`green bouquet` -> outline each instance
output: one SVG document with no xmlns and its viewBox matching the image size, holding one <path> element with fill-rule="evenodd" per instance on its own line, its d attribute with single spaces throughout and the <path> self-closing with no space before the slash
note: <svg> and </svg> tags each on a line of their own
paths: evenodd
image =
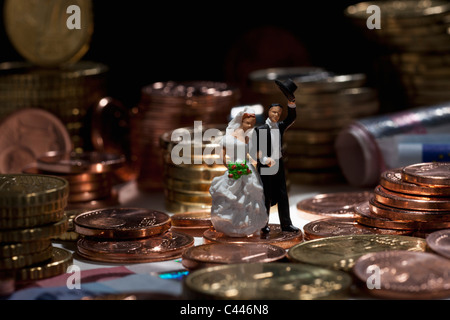
<svg viewBox="0 0 450 320">
<path fill-rule="evenodd" d="M 229 163 L 228 166 L 228 177 L 236 180 L 240 178 L 242 176 L 251 174 L 251 171 L 246 162 L 240 163 L 236 162 L 238 163 Z"/>
</svg>

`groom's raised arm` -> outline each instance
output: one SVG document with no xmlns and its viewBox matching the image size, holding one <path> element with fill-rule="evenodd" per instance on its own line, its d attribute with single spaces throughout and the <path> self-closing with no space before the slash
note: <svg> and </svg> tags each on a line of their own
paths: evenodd
<svg viewBox="0 0 450 320">
<path fill-rule="evenodd" d="M 294 122 L 296 119 L 297 114 L 296 110 L 296 106 L 295 102 L 288 101 L 288 112 L 287 116 L 282 122 L 285 127 L 285 129 L 289 128 Z"/>
</svg>

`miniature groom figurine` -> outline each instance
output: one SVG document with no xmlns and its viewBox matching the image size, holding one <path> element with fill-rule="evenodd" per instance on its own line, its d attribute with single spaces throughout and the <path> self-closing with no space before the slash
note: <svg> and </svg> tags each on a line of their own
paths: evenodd
<svg viewBox="0 0 450 320">
<path fill-rule="evenodd" d="M 280 104 L 273 104 L 269 107 L 268 114 L 268 118 L 265 124 L 256 128 L 255 129 L 257 145 L 257 168 L 261 178 L 263 186 L 267 213 L 269 216 L 271 207 L 278 204 L 278 211 L 280 223 L 282 231 L 293 232 L 299 232 L 298 228 L 292 225 L 290 217 L 290 212 L 288 194 L 286 184 L 285 170 L 281 148 L 285 131 L 292 125 L 296 118 L 296 106 L 294 93 L 297 87 L 293 81 L 289 79 L 285 83 L 275 80 L 275 82 L 288 99 L 288 112 L 287 116 L 284 120 L 280 121 L 283 108 Z M 266 234 L 270 232 L 270 228 L 268 224 L 260 231 Z"/>
</svg>

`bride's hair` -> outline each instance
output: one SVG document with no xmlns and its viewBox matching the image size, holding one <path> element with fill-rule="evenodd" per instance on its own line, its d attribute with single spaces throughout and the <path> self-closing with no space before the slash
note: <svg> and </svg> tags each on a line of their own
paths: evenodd
<svg viewBox="0 0 450 320">
<path fill-rule="evenodd" d="M 226 129 L 226 135 L 230 134 L 230 135 L 241 126 L 242 122 L 242 120 L 248 117 L 255 117 L 255 113 L 254 109 L 250 107 L 246 107 L 246 108 L 238 113 L 229 123 Z"/>
</svg>

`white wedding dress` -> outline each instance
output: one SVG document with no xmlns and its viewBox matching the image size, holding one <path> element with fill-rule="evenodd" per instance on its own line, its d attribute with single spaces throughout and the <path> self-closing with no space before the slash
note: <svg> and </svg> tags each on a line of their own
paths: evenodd
<svg viewBox="0 0 450 320">
<path fill-rule="evenodd" d="M 231 237 L 244 237 L 259 233 L 262 228 L 266 226 L 268 219 L 267 211 L 266 211 L 262 184 L 258 172 L 250 163 L 247 158 L 248 148 L 248 144 L 241 141 L 230 135 L 225 135 L 222 141 L 223 146 L 227 151 L 227 155 L 233 163 L 246 161 L 246 162 L 252 173 L 242 176 L 236 180 L 228 176 L 228 171 L 221 176 L 214 178 L 211 184 L 210 191 L 212 198 L 211 221 L 215 229 Z M 246 152 L 235 152 L 240 149 Z"/>
</svg>

